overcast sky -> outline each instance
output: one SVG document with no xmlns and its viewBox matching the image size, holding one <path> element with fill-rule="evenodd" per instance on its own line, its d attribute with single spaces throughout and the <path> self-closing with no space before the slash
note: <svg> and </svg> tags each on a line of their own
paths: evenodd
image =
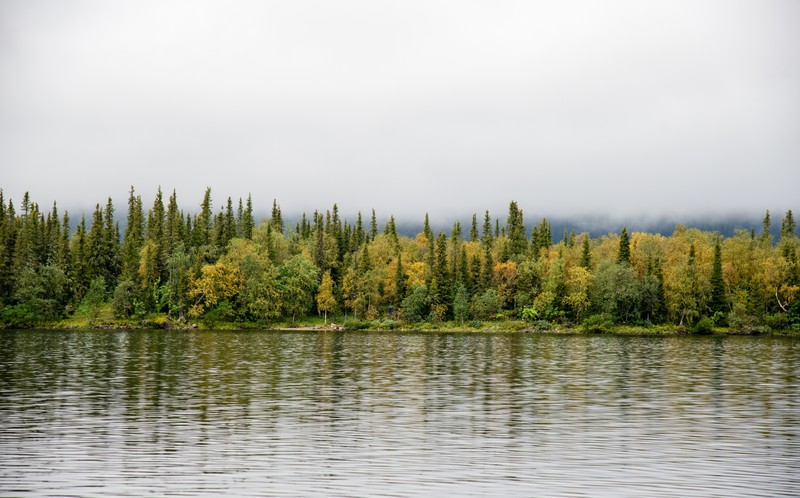
<svg viewBox="0 0 800 498">
<path fill-rule="evenodd" d="M 0 0 L 0 188 L 17 203 L 26 190 L 42 205 L 56 200 L 69 209 L 92 206 L 110 194 L 122 210 L 131 184 L 151 203 L 156 187 L 177 191 L 182 208 L 198 206 L 206 185 L 212 188 L 217 208 L 225 198 L 252 195 L 257 209 L 267 210 L 276 197 L 286 212 L 329 208 L 336 201 L 344 213 L 371 209 L 415 221 L 427 210 L 439 218 L 488 209 L 502 215 L 514 198 L 530 217 L 588 215 L 634 216 L 748 214 L 800 209 L 800 1 L 706 1 L 354 1 L 80 1 Z"/>
</svg>

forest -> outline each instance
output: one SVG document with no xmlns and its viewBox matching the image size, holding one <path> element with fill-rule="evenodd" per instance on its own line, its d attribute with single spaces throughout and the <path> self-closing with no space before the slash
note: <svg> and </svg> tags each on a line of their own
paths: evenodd
<svg viewBox="0 0 800 498">
<path fill-rule="evenodd" d="M 774 238 L 770 213 L 766 212 L 760 232 L 744 228 L 731 237 L 678 225 L 670 235 L 627 231 L 591 238 L 588 233 L 564 232 L 556 242 L 547 218 L 528 226 L 516 201 L 510 202 L 507 216 L 493 218 L 488 211 L 474 214 L 468 227 L 456 221 L 449 232 L 434 233 L 426 213 L 423 230 L 412 237 L 398 233 L 393 215 L 379 228 L 374 209 L 368 219 L 343 220 L 337 206 L 303 216 L 292 226 L 285 226 L 279 204 L 274 200 L 270 218 L 255 222 L 251 197 L 214 209 L 209 188 L 199 204 L 186 211 L 179 206 L 175 191 L 165 200 L 160 189 L 148 210 L 132 186 L 122 231 L 111 199 L 96 205 L 90 221 L 83 216 L 74 227 L 67 212 L 60 213 L 56 204 L 44 210 L 25 194 L 18 208 L 0 192 L 0 327 L 59 327 L 76 322 L 85 326 L 188 326 L 226 324 L 268 327 L 310 319 L 327 324 L 331 318 L 352 328 L 479 328 L 498 322 L 536 330 L 559 328 L 601 332 L 619 326 L 646 327 L 663 326 L 680 331 L 709 332 L 718 328 L 746 333 L 800 330 L 800 270 L 797 229 L 791 210 L 785 213 Z"/>
</svg>

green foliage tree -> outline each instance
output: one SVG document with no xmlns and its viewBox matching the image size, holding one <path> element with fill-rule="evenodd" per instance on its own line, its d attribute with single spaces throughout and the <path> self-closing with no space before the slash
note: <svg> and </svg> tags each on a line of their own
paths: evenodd
<svg viewBox="0 0 800 498">
<path fill-rule="evenodd" d="M 311 309 L 317 285 L 317 270 L 310 261 L 301 255 L 296 255 L 283 263 L 278 270 L 278 286 L 280 290 L 282 310 L 286 315 L 291 316 L 293 324 L 298 315 L 303 315 Z"/>
<path fill-rule="evenodd" d="M 465 319 L 469 318 L 470 298 L 466 286 L 463 284 L 459 284 L 456 289 L 453 301 L 453 312 L 454 318 L 460 322 L 462 327 Z"/>
<path fill-rule="evenodd" d="M 714 247 L 714 256 L 710 280 L 711 294 L 710 292 L 709 309 L 713 312 L 725 313 L 730 310 L 725 297 L 726 292 L 723 274 L 721 250 L 721 245 L 718 240 Z"/>
<path fill-rule="evenodd" d="M 627 231 L 627 227 L 623 227 L 621 233 L 619 243 L 619 247 L 617 259 L 617 263 L 622 264 L 631 264 L 630 239 Z"/>
<path fill-rule="evenodd" d="M 334 293 L 334 284 L 331 276 L 331 272 L 327 271 L 323 276 L 322 280 L 318 289 L 316 299 L 317 309 L 324 313 L 324 323 L 327 324 L 327 314 L 334 311 L 337 305 L 337 302 Z"/>
</svg>

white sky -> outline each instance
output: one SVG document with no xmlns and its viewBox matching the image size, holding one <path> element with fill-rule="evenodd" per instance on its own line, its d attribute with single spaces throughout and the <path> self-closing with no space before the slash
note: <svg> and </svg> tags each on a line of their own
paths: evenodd
<svg viewBox="0 0 800 498">
<path fill-rule="evenodd" d="M 327 208 L 337 201 L 344 214 L 375 207 L 379 215 L 418 220 L 426 210 L 440 218 L 488 209 L 503 216 L 510 200 L 517 200 L 530 221 L 539 216 L 633 216 L 749 214 L 800 208 L 800 1 L 704 1 L 377 1 L 84 1 L 0 0 L 0 188 L 17 203 L 25 190 L 43 206 L 55 200 L 71 210 L 93 206 L 111 194 L 118 209 L 124 209 L 130 184 L 149 202 L 159 184 L 166 192 L 176 188 L 182 208 L 195 208 L 210 185 L 218 208 L 225 198 L 252 195 L 257 209 L 268 210 L 276 196 L 285 213 Z"/>
</svg>

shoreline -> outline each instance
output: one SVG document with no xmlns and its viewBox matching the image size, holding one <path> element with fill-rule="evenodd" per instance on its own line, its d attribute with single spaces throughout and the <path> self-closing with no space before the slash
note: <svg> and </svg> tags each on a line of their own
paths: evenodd
<svg viewBox="0 0 800 498">
<path fill-rule="evenodd" d="M 69 320 L 55 323 L 44 323 L 22 328 L 0 328 L 0 332 L 10 330 L 72 331 L 131 331 L 136 330 L 159 331 L 185 331 L 222 332 L 245 331 L 306 332 L 337 332 L 414 333 L 439 332 L 462 333 L 504 333 L 570 335 L 616 335 L 639 336 L 778 336 L 786 337 L 800 336 L 800 330 L 766 330 L 762 328 L 742 329 L 733 329 L 729 327 L 715 327 L 708 331 L 698 332 L 672 325 L 633 326 L 629 325 L 615 325 L 602 330 L 589 330 L 578 327 L 554 326 L 546 328 L 537 328 L 521 322 L 513 321 L 489 322 L 476 327 L 465 326 L 451 322 L 431 323 L 374 322 L 338 323 L 318 324 L 314 323 L 288 324 L 267 324 L 228 322 L 205 323 L 201 321 L 191 322 L 175 322 L 163 319 L 132 322 L 77 323 Z"/>
</svg>

